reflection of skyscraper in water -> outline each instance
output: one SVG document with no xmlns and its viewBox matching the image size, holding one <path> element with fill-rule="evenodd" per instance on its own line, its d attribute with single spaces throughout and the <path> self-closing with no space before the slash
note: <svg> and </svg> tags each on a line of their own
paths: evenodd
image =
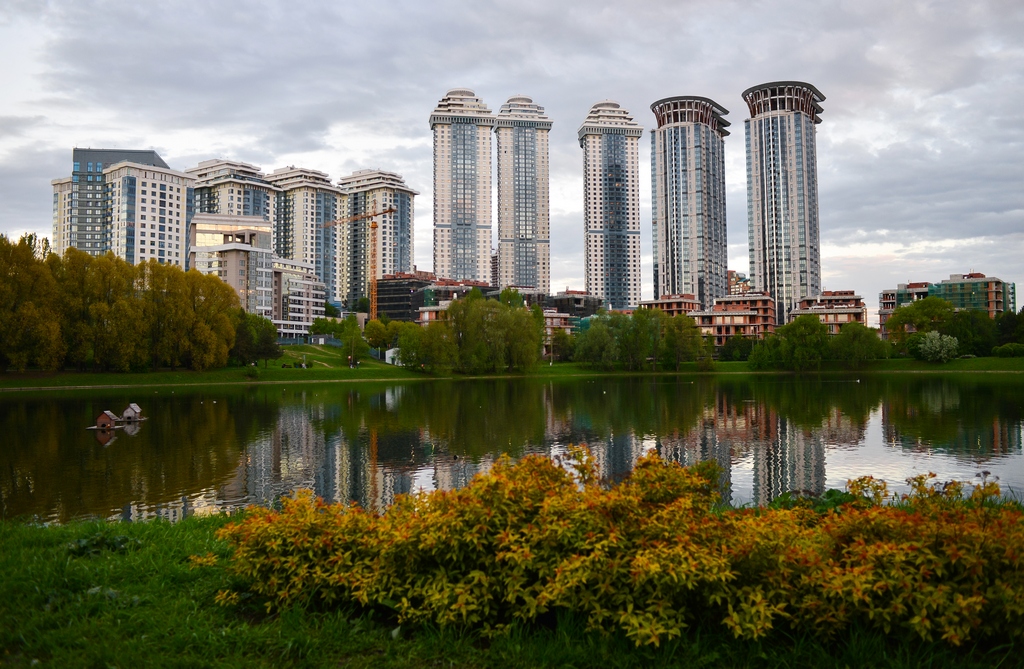
<svg viewBox="0 0 1024 669">
<path fill-rule="evenodd" d="M 310 414 L 315 411 L 322 420 L 322 405 L 281 406 L 277 423 L 272 430 L 249 443 L 244 463 L 246 496 L 249 503 L 265 505 L 300 488 L 316 489 L 317 471 L 322 468 L 325 461 L 326 446 L 323 432 Z"/>
<path fill-rule="evenodd" d="M 677 431 L 658 439 L 658 449 L 662 458 L 688 467 L 704 461 L 714 460 L 720 466 L 719 491 L 723 502 L 731 503 L 731 469 L 732 461 L 731 442 L 728 430 L 728 415 L 723 412 L 723 406 L 709 406 L 704 409 L 702 418 L 697 425 L 686 434 L 682 434 Z"/>
<path fill-rule="evenodd" d="M 825 444 L 820 430 L 804 430 L 788 421 L 784 417 L 772 415 L 777 423 L 776 439 L 752 441 L 753 461 L 753 501 L 760 505 L 768 504 L 772 499 L 786 492 L 798 492 L 804 494 L 821 495 L 825 488 Z"/>
<path fill-rule="evenodd" d="M 964 420 L 964 413 L 954 420 L 949 419 L 943 424 L 942 414 L 959 408 L 959 397 L 948 393 L 940 401 L 938 390 L 922 394 L 915 403 L 907 397 L 883 401 L 881 406 L 882 428 L 885 442 L 891 446 L 922 453 L 941 451 L 977 463 L 1010 454 L 1019 454 L 1024 448 L 1024 423 L 1018 420 L 1009 420 L 995 412 L 976 422 Z"/>
</svg>

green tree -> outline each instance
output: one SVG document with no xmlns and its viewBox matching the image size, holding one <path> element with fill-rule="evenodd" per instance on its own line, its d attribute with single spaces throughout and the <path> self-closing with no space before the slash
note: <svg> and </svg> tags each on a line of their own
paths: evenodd
<svg viewBox="0 0 1024 669">
<path fill-rule="evenodd" d="M 888 347 L 879 337 L 876 330 L 867 327 L 860 323 L 852 322 L 843 326 L 838 334 L 831 341 L 832 358 L 844 362 L 849 368 L 861 368 L 870 360 L 887 358 Z"/>
<path fill-rule="evenodd" d="M 653 357 L 656 352 L 655 341 L 661 338 L 659 331 L 660 322 L 657 314 L 661 314 L 660 310 L 644 309 L 637 309 L 629 316 L 613 315 L 613 322 L 617 325 L 616 329 L 621 359 L 627 370 L 639 370 L 644 366 L 649 358 Z"/>
<path fill-rule="evenodd" d="M 263 359 L 266 368 L 270 359 L 280 359 L 283 355 L 283 351 L 278 342 L 278 334 L 276 326 L 270 319 L 260 316 L 254 316 L 251 322 L 251 326 L 255 333 L 255 344 L 254 353 L 258 359 Z"/>
<path fill-rule="evenodd" d="M 681 363 L 696 360 L 702 344 L 701 334 L 693 318 L 683 314 L 679 314 L 664 321 L 660 355 L 663 368 L 679 371 Z"/>
<path fill-rule="evenodd" d="M 719 360 L 726 361 L 747 361 L 754 346 L 754 340 L 750 338 L 738 335 L 727 338 L 725 343 L 719 352 Z"/>
<path fill-rule="evenodd" d="M 523 297 L 518 290 L 510 287 L 507 287 L 502 290 L 499 296 L 499 302 L 507 306 L 515 308 L 523 308 L 525 303 Z"/>
<path fill-rule="evenodd" d="M 239 308 L 236 318 L 234 343 L 230 352 L 230 357 L 243 365 L 249 365 L 258 359 L 256 339 L 257 337 L 254 319 L 256 315 L 250 314 Z"/>
<path fill-rule="evenodd" d="M 369 351 L 369 346 L 364 339 L 359 327 L 357 319 L 354 315 L 350 315 L 341 321 L 341 326 L 335 337 L 342 341 L 342 350 L 349 357 L 350 363 L 354 364 L 367 355 Z"/>
<path fill-rule="evenodd" d="M 897 308 L 885 323 L 890 339 L 895 347 L 902 352 L 907 352 L 907 340 L 913 332 L 923 333 L 939 329 L 951 319 L 954 312 L 952 304 L 938 297 L 931 296 Z"/>
<path fill-rule="evenodd" d="M 787 368 L 797 371 L 806 371 L 812 369 L 819 369 L 821 361 L 828 355 L 829 345 L 829 339 L 828 328 L 814 315 L 805 315 L 798 317 L 788 324 L 778 329 L 777 333 L 783 342 L 783 349 Z"/>
<path fill-rule="evenodd" d="M 370 301 L 368 297 L 362 297 L 357 300 L 355 307 L 355 311 L 359 313 L 368 313 L 370 310 Z"/>
<path fill-rule="evenodd" d="M 226 365 L 229 353 L 234 341 L 234 323 L 231 316 L 239 307 L 239 299 L 235 290 L 215 276 L 202 274 L 194 269 L 185 274 L 185 283 L 188 303 L 193 316 L 188 336 L 189 354 L 189 363 L 192 370 L 201 371 Z"/>
<path fill-rule="evenodd" d="M 340 333 L 342 329 L 342 321 L 325 318 L 315 318 L 310 325 L 309 333 L 312 335 L 325 334 L 336 338 L 340 338 Z"/>
<path fill-rule="evenodd" d="M 364 329 L 364 335 L 370 347 L 376 349 L 385 348 L 389 342 L 387 327 L 380 321 L 375 319 L 367 322 Z"/>
<path fill-rule="evenodd" d="M 51 370 L 61 368 L 67 350 L 61 331 L 59 312 L 58 287 L 48 265 L 36 256 L 39 241 L 33 236 L 23 236 L 17 244 L 12 244 L 6 236 L 0 235 L 0 369 L 14 368 L 22 371 L 31 365 Z"/>
<path fill-rule="evenodd" d="M 558 328 L 553 331 L 550 344 L 552 349 L 552 353 L 555 358 L 560 361 L 572 360 L 575 343 L 574 337 L 563 329 Z"/>
<path fill-rule="evenodd" d="M 579 333 L 577 339 L 574 359 L 590 366 L 611 369 L 618 360 L 618 346 L 609 323 L 609 317 L 592 317 L 589 327 Z"/>
<path fill-rule="evenodd" d="M 325 312 L 324 310 L 325 317 L 332 318 L 336 318 L 340 316 L 340 309 L 328 301 L 325 301 L 324 306 Z"/>
<path fill-rule="evenodd" d="M 1024 339 L 1019 338 L 1020 334 L 1024 334 L 1024 317 L 1020 316 L 1012 310 L 1008 310 L 1000 313 L 996 320 L 997 340 L 999 345 L 1003 345 L 1011 343 L 1024 343 Z M 1022 308 L 1022 314 L 1024 314 L 1024 308 Z"/>
<path fill-rule="evenodd" d="M 932 331 L 923 335 L 919 345 L 920 357 L 926 361 L 944 363 L 956 356 L 958 351 L 958 343 L 956 338 L 946 335 L 941 334 L 936 331 Z"/>
<path fill-rule="evenodd" d="M 961 355 L 969 354 L 981 357 L 991 355 L 992 348 L 996 346 L 998 341 L 998 334 L 996 322 L 990 318 L 987 312 L 978 310 L 962 310 L 955 313 L 937 330 L 942 334 L 956 338 L 958 342 L 958 349 Z"/>
</svg>

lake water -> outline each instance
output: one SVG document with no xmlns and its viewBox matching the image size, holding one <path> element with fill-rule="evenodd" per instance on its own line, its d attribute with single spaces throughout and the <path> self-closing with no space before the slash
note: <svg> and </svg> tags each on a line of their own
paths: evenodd
<svg viewBox="0 0 1024 669">
<path fill-rule="evenodd" d="M 1024 384 L 1019 376 L 985 375 L 966 376 L 896 375 L 822 379 L 781 377 L 746 379 L 679 377 L 576 379 L 552 382 L 515 380 L 355 384 L 351 383 L 0 394 L 0 515 L 59 522 L 82 517 L 137 519 L 207 513 L 269 503 L 299 488 L 312 488 L 323 498 L 383 509 L 401 492 L 461 487 L 503 454 L 564 454 L 567 444 L 588 444 L 609 481 L 626 477 L 638 457 L 652 449 L 684 465 L 713 457 L 724 467 L 723 496 L 733 504 L 764 503 L 786 490 L 820 493 L 866 473 L 885 479 L 899 491 L 908 476 L 933 471 L 943 480 L 971 481 L 984 470 L 998 477 L 1005 491 L 1024 492 Z M 148 419 L 133 429 L 104 434 L 85 430 L 105 408 L 120 414 L 130 401 L 138 403 Z"/>
</svg>

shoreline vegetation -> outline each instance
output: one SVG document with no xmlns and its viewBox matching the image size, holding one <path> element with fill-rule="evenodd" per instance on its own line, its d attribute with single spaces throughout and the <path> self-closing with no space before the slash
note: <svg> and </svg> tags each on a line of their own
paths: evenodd
<svg viewBox="0 0 1024 669">
<path fill-rule="evenodd" d="M 800 373 L 783 370 L 753 370 L 746 361 L 717 362 L 710 370 L 701 370 L 697 362 L 683 363 L 678 371 L 652 370 L 607 370 L 571 362 L 541 363 L 528 372 L 474 375 L 455 374 L 435 375 L 419 372 L 369 359 L 361 361 L 358 368 L 352 369 L 339 349 L 329 346 L 291 345 L 283 347 L 284 356 L 265 367 L 228 367 L 198 372 L 189 370 L 133 372 L 8 372 L 0 375 L 0 392 L 27 392 L 39 390 L 85 390 L 106 388 L 163 387 L 344 382 L 398 382 L 440 380 L 503 379 L 552 380 L 581 377 L 665 377 L 696 375 L 714 376 L 723 375 L 793 376 L 901 374 L 954 374 L 967 373 L 1024 374 L 1024 358 L 975 358 L 957 359 L 938 365 L 908 358 L 871 361 L 859 369 L 851 370 L 839 363 L 823 363 L 820 370 Z M 305 369 L 292 367 L 304 359 L 307 365 Z"/>
<path fill-rule="evenodd" d="M 911 495 L 888 498 L 884 484 L 867 476 L 815 499 L 786 497 L 767 507 L 726 509 L 715 506 L 713 464 L 688 469 L 647 457 L 626 482 L 611 488 L 597 480 L 584 452 L 567 470 L 542 457 L 501 464 L 459 491 L 405 498 L 385 516 L 322 503 L 301 492 L 277 509 L 187 518 L 178 523 L 81 521 L 53 526 L 0 520 L 0 666 L 393 667 L 433 666 L 514 667 L 768 667 L 984 667 L 1015 666 L 1021 613 L 1019 587 L 1020 503 L 998 499 L 998 485 L 942 485 L 918 476 Z"/>
</svg>

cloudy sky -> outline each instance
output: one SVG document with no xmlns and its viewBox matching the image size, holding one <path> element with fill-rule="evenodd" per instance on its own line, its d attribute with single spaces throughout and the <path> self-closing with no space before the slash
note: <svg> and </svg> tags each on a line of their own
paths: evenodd
<svg viewBox="0 0 1024 669">
<path fill-rule="evenodd" d="M 1024 284 L 1024 5 L 1020 0 L 917 2 L 886 0 L 742 2 L 688 0 L 629 2 L 522 0 L 515 2 L 394 1 L 356 2 L 119 2 L 3 0 L 0 14 L 0 232 L 51 234 L 51 179 L 71 173 L 71 147 L 154 149 L 177 170 L 217 157 L 245 160 L 269 171 L 288 164 L 319 169 L 336 178 L 359 168 L 398 171 L 418 191 L 415 254 L 420 269 L 431 268 L 432 162 L 428 115 L 447 89 L 469 86 L 495 111 L 512 94 L 530 94 L 554 121 L 551 137 L 552 289 L 583 288 L 583 163 L 575 132 L 594 101 L 616 99 L 647 129 L 653 125 L 650 103 L 671 95 L 706 95 L 730 110 L 733 134 L 726 140 L 730 268 L 747 272 L 747 235 L 742 90 L 765 81 L 793 79 L 811 82 L 826 96 L 818 143 L 823 282 L 825 289 L 856 289 L 874 309 L 879 290 L 910 280 L 938 280 L 973 270 Z M 646 135 L 641 144 L 644 298 L 651 297 L 650 147 Z"/>
</svg>

